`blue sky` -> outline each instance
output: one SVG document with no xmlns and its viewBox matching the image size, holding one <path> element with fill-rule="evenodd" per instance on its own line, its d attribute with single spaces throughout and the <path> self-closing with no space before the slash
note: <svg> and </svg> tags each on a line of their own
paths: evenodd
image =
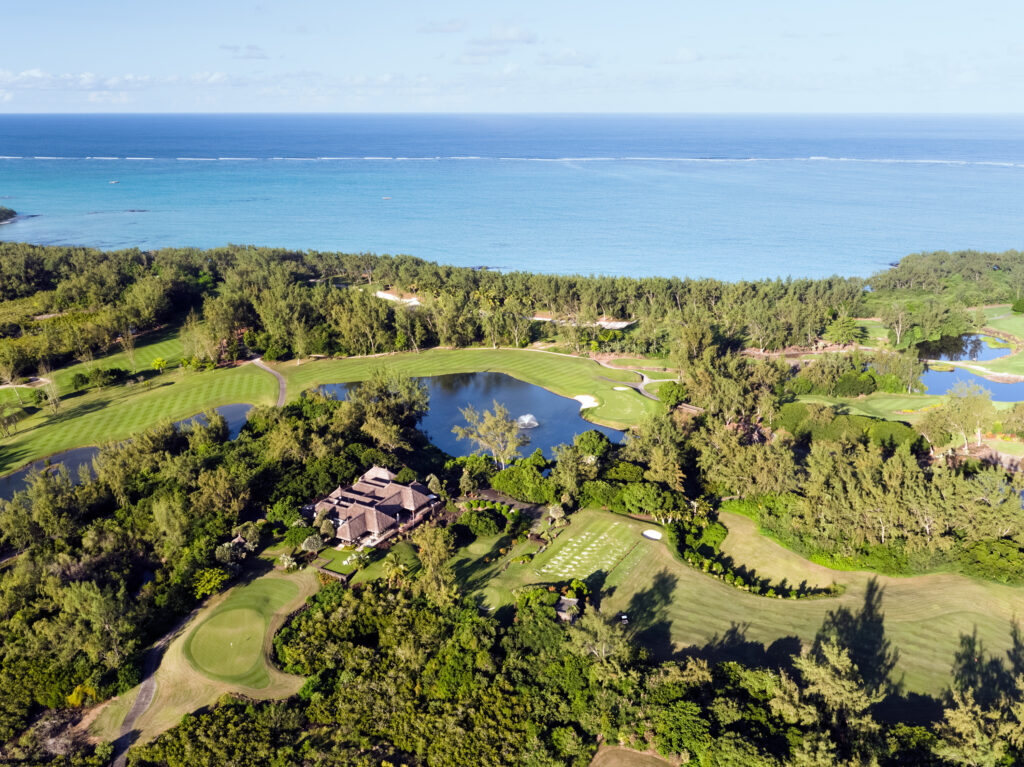
<svg viewBox="0 0 1024 767">
<path fill-rule="evenodd" d="M 977 3 L 909 0 L 771 0 L 588 2 L 522 0 L 516 3 L 313 0 L 242 2 L 234 0 L 178 0 L 174 3 L 110 0 L 35 0 L 5 3 L 0 58 L 0 112 L 1021 112 L 1024 4 L 1008 0 Z"/>
</svg>

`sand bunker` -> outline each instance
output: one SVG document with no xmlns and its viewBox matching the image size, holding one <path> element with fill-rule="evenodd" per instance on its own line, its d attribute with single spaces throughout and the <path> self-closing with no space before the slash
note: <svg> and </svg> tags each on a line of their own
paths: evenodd
<svg viewBox="0 0 1024 767">
<path fill-rule="evenodd" d="M 576 395 L 574 399 L 581 403 L 581 410 L 596 407 L 599 405 L 599 401 L 594 396 L 585 394 L 583 395 Z"/>
</svg>

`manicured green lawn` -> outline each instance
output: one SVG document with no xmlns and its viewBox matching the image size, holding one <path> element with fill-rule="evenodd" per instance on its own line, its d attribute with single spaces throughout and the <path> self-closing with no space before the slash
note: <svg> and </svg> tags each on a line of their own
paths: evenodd
<svg viewBox="0 0 1024 767">
<path fill-rule="evenodd" d="M 649 379 L 666 380 L 676 380 L 678 377 L 678 372 L 671 370 L 657 370 L 645 369 L 644 372 Z"/>
<path fill-rule="evenodd" d="M 298 692 L 304 680 L 300 677 L 285 674 L 271 665 L 272 638 L 290 612 L 301 607 L 305 599 L 317 591 L 320 583 L 311 567 L 292 573 L 270 572 L 247 584 L 235 587 L 213 598 L 169 645 L 156 672 L 156 691 L 152 702 L 134 723 L 143 743 L 180 722 L 182 716 L 212 704 L 228 692 L 256 699 L 286 698 Z M 121 721 L 112 716 L 108 729 L 119 727 Z M 122 698 L 137 693 L 137 687 Z"/>
<path fill-rule="evenodd" d="M 921 417 L 925 409 L 941 403 L 944 397 L 935 395 L 875 393 L 862 398 L 840 398 L 821 395 L 807 395 L 798 397 L 799 401 L 832 405 L 851 415 L 862 415 L 889 420 L 905 421 L 912 424 Z"/>
<path fill-rule="evenodd" d="M 362 583 L 384 577 L 385 573 L 384 561 L 386 554 L 379 551 L 369 551 L 370 563 L 357 573 L 352 579 L 352 584 Z M 414 548 L 408 541 L 400 541 L 392 546 L 389 552 L 395 552 L 400 560 L 406 567 L 410 575 L 415 573 L 419 567 L 419 561 Z"/>
<path fill-rule="evenodd" d="M 590 510 L 572 514 L 570 523 L 544 551 L 525 564 L 512 563 L 505 569 L 506 562 L 528 552 L 537 550 L 537 544 L 524 542 L 513 548 L 505 536 L 479 539 L 457 552 L 453 560 L 457 578 L 467 592 L 479 594 L 487 606 L 495 608 L 512 602 L 512 591 L 521 586 L 538 583 L 560 583 L 577 578 L 584 579 L 596 573 L 602 573 L 608 585 L 629 583 L 636 564 L 655 547 L 663 544 L 641 537 L 640 531 L 649 527 L 620 516 L 604 512 Z M 508 551 L 504 554 L 499 550 L 504 547 Z"/>
<path fill-rule="evenodd" d="M 74 447 L 123 439 L 166 420 L 180 420 L 209 408 L 232 403 L 273 404 L 276 400 L 276 383 L 271 375 L 251 365 L 201 372 L 172 371 L 152 378 L 151 384 L 108 387 L 101 390 L 92 390 L 66 397 L 62 402 L 60 412 L 53 416 L 44 410 L 35 413 L 20 423 L 16 434 L 0 441 L 0 474 L 7 473 L 32 460 Z"/>
<path fill-rule="evenodd" d="M 985 326 L 1005 332 L 1018 338 L 1024 343 L 1024 314 L 1017 314 L 1012 312 L 1009 305 L 985 309 L 986 319 Z"/>
<path fill-rule="evenodd" d="M 526 565 L 512 564 L 502 572 L 505 560 L 497 550 L 503 539 L 480 540 L 456 553 L 453 562 L 461 587 L 493 608 L 510 603 L 512 589 L 526 584 L 559 582 L 596 573 L 603 584 L 602 611 L 609 616 L 623 611 L 630 616 L 630 630 L 661 656 L 688 646 L 722 642 L 765 649 L 777 640 L 793 637 L 805 644 L 812 640 L 831 610 L 846 609 L 856 613 L 863 605 L 873 577 L 881 588 L 885 633 L 900 653 L 895 676 L 902 677 L 908 690 L 936 694 L 948 685 L 950 668 L 962 634 L 969 634 L 976 628 L 991 653 L 1010 649 L 1010 622 L 1024 613 L 1024 589 L 974 581 L 954 573 L 895 578 L 862 573 L 834 571 L 808 561 L 759 534 L 753 522 L 737 515 L 723 514 L 722 520 L 731 530 L 722 548 L 736 560 L 777 581 L 823 585 L 842 583 L 847 589 L 840 597 L 804 600 L 778 600 L 749 594 L 684 565 L 670 553 L 664 541 L 650 541 L 640 533 L 653 526 L 606 512 L 588 510 L 571 515 L 572 523 L 545 552 Z"/>
<path fill-rule="evenodd" d="M 267 686 L 270 682 L 264 649 L 268 627 L 273 616 L 298 595 L 299 590 L 295 583 L 281 578 L 260 578 L 249 584 L 233 589 L 226 599 L 212 611 L 192 630 L 183 647 L 184 656 L 197 671 L 212 679 L 259 689 Z"/>
<path fill-rule="evenodd" d="M 632 390 L 618 391 L 614 389 L 617 382 L 638 382 L 640 377 L 634 372 L 604 368 L 591 360 L 528 350 L 472 348 L 468 349 L 433 349 L 417 353 L 402 353 L 372 357 L 320 360 L 304 362 L 300 365 L 290 362 L 273 365 L 288 380 L 288 398 L 295 399 L 303 391 L 321 384 L 363 380 L 380 368 L 387 368 L 408 376 L 431 376 L 452 373 L 483 372 L 501 372 L 566 397 L 589 394 L 598 400 L 599 406 L 582 410 L 583 416 L 589 420 L 615 428 L 623 428 L 638 423 L 646 413 L 656 410 L 659 404 Z"/>
<path fill-rule="evenodd" d="M 982 367 L 993 372 L 1017 375 L 1024 375 L 1024 352 L 1021 352 L 987 362 L 979 363 L 972 363 L 978 367 Z"/>
<path fill-rule="evenodd" d="M 874 347 L 888 345 L 888 329 L 883 326 L 881 322 L 871 319 L 858 319 L 857 324 L 864 333 L 864 337 L 861 343 Z"/>
<path fill-rule="evenodd" d="M 834 581 L 848 586 L 846 592 L 838 598 L 792 602 L 767 600 L 737 592 L 742 599 L 729 605 L 730 617 L 738 622 L 751 621 L 747 636 L 765 642 L 777 631 L 803 636 L 818 625 L 825 611 L 845 607 L 856 612 L 863 603 L 869 582 L 874 578 L 882 590 L 885 633 L 902 655 L 895 672 L 903 675 L 908 690 L 935 693 L 948 684 L 950 669 L 961 635 L 970 635 L 976 628 L 988 651 L 997 654 L 1010 649 L 1010 624 L 1024 613 L 1024 588 L 977 581 L 955 574 L 936 574 L 902 578 L 878 576 L 862 572 L 838 572 L 813 563 L 760 535 L 751 519 L 731 514 L 721 515 L 730 532 L 722 548 L 735 559 L 767 576 L 824 585 Z M 704 619 L 721 631 L 724 624 L 709 607 Z M 745 603 L 754 598 L 767 603 L 761 610 L 751 611 Z"/>
<path fill-rule="evenodd" d="M 170 371 L 150 377 L 146 384 L 125 385 L 75 392 L 70 387 L 71 377 L 86 366 L 77 364 L 53 373 L 63 395 L 61 411 L 55 416 L 39 410 L 20 423 L 18 433 L 0 441 L 0 476 L 36 459 L 74 447 L 122 439 L 166 420 L 180 420 L 209 408 L 232 403 L 273 404 L 276 398 L 276 383 L 271 375 L 250 365 L 200 372 Z M 458 372 L 497 371 L 568 397 L 591 395 L 599 404 L 581 411 L 586 419 L 620 429 L 638 423 L 645 414 L 658 408 L 657 403 L 632 390 L 615 391 L 618 382 L 639 380 L 637 373 L 607 369 L 590 360 L 525 350 L 462 349 L 400 354 L 377 357 L 282 363 L 274 366 L 287 377 L 291 399 L 319 384 L 362 380 L 378 367 L 388 367 L 409 375 L 424 376 Z M 141 338 L 136 354 L 140 372 L 157 356 L 175 364 L 182 350 L 175 332 Z M 122 351 L 94 362 L 98 367 L 128 366 Z M 0 390 L 0 403 L 14 403 L 17 397 L 12 390 Z"/>
<path fill-rule="evenodd" d="M 345 575 L 349 574 L 355 571 L 358 567 L 355 556 L 356 552 L 354 547 L 347 546 L 340 550 L 332 547 L 325 548 L 318 555 L 330 562 L 323 567 L 326 569 L 333 572 Z"/>
<path fill-rule="evenodd" d="M 176 328 L 147 334 L 137 339 L 136 360 L 138 371 L 148 377 L 145 383 L 74 391 L 70 381 L 76 372 L 87 372 L 90 365 L 79 363 L 54 371 L 51 376 L 57 382 L 62 399 L 60 412 L 52 416 L 45 410 L 37 411 L 19 423 L 17 433 L 0 441 L 0 476 L 30 461 L 70 448 L 123 439 L 166 420 L 180 420 L 217 406 L 235 403 L 272 404 L 276 401 L 276 383 L 272 375 L 251 365 L 200 372 L 170 370 L 158 375 L 151 368 L 151 361 L 160 356 L 173 366 L 180 360 L 182 348 Z M 123 350 L 93 361 L 92 367 L 132 369 Z M 15 405 L 18 397 L 12 389 L 0 389 L 0 404 Z M 31 401 L 32 391 L 21 387 L 22 400 Z"/>
<path fill-rule="evenodd" d="M 669 363 L 667 358 L 661 357 L 627 357 L 625 358 L 618 358 L 608 361 L 608 364 L 618 367 L 628 368 L 633 367 L 645 368 L 650 367 L 658 367 L 660 368 L 667 367 Z"/>
<path fill-rule="evenodd" d="M 183 349 L 177 326 L 161 328 L 136 338 L 135 363 L 134 369 L 120 345 L 115 344 L 111 349 L 112 353 L 95 359 L 92 363 L 75 363 L 54 371 L 53 376 L 64 393 L 72 391 L 71 380 L 76 372 L 88 373 L 91 368 L 121 368 L 132 373 L 153 373 L 152 362 L 157 358 L 162 358 L 167 362 L 169 367 L 176 367 L 181 360 Z"/>
</svg>

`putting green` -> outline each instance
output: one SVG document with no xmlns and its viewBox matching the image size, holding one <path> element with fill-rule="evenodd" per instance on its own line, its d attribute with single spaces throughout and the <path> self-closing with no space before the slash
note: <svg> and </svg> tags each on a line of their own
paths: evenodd
<svg viewBox="0 0 1024 767">
<path fill-rule="evenodd" d="M 180 722 L 181 717 L 213 703 L 227 692 L 259 700 L 285 698 L 295 694 L 302 686 L 303 678 L 285 674 L 271 664 L 272 637 L 292 611 L 301 607 L 305 599 L 317 591 L 319 584 L 314 570 L 307 568 L 294 573 L 272 572 L 214 597 L 170 644 L 155 675 L 156 688 L 152 702 L 135 722 L 134 727 L 139 733 L 139 742 L 145 742 Z M 118 700 L 118 708 L 105 719 L 103 732 L 117 732 L 130 704 L 129 696 L 138 693 L 136 688 Z"/>
<path fill-rule="evenodd" d="M 212 679 L 257 688 L 266 687 L 270 681 L 267 666 L 268 627 L 274 614 L 298 595 L 298 587 L 292 582 L 281 579 L 262 578 L 244 586 L 233 589 L 224 601 L 196 626 L 186 640 L 183 649 L 184 655 L 195 670 Z"/>
<path fill-rule="evenodd" d="M 194 663 L 200 671 L 221 678 L 237 678 L 247 675 L 261 660 L 265 619 L 255 610 L 242 608 L 221 613 L 209 619 L 195 630 L 189 643 L 189 649 Z"/>
</svg>

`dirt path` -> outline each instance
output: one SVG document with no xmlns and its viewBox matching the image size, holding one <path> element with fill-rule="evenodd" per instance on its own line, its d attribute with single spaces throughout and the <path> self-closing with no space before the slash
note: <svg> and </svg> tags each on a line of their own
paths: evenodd
<svg viewBox="0 0 1024 767">
<path fill-rule="evenodd" d="M 286 392 L 287 386 L 286 381 L 282 374 L 266 365 L 260 358 L 253 360 L 253 364 L 263 370 L 271 374 L 277 379 L 278 385 L 277 407 L 283 407 L 286 400 Z"/>
</svg>

